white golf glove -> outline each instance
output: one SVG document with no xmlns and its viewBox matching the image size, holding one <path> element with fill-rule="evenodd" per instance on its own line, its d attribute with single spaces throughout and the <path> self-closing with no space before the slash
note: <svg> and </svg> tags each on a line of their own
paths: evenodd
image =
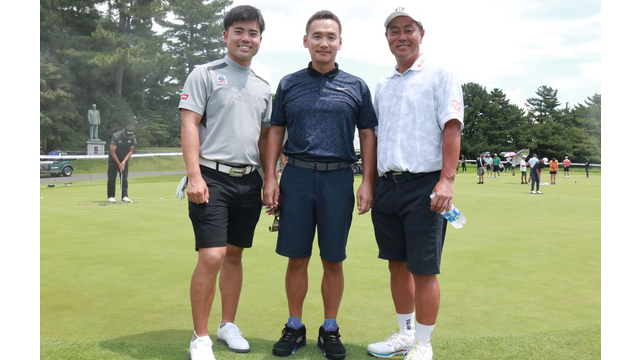
<svg viewBox="0 0 640 360">
<path fill-rule="evenodd" d="M 185 196 L 185 191 L 187 187 L 188 177 L 186 176 L 184 176 L 179 183 L 177 188 L 176 191 L 176 197 L 180 199 L 181 201 Z"/>
</svg>

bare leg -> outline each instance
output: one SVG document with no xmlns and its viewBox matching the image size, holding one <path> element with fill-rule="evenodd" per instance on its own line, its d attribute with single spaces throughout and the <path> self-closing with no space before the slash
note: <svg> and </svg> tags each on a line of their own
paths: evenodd
<svg viewBox="0 0 640 360">
<path fill-rule="evenodd" d="M 413 275 L 408 271 L 406 262 L 396 261 L 389 261 L 390 282 L 392 297 L 397 315 L 398 314 L 409 314 L 415 312 L 415 287 Z"/>
<path fill-rule="evenodd" d="M 213 248 L 199 248 L 198 261 L 191 280 L 190 292 L 193 322 L 195 331 L 198 336 L 203 336 L 208 335 L 208 329 L 207 325 L 215 293 L 216 285 L 216 278 L 221 267 L 226 253 L 226 247 L 217 247 Z"/>
<path fill-rule="evenodd" d="M 310 257 L 304 258 L 289 258 L 289 261 L 286 275 L 285 284 L 289 308 L 289 316 L 302 319 L 302 313 L 304 300 L 308 289 L 308 273 L 307 271 Z"/>
<path fill-rule="evenodd" d="M 324 308 L 324 313 L 325 319 L 336 319 L 338 313 L 344 288 L 344 280 L 342 262 L 333 262 L 322 260 L 323 267 L 324 271 L 321 286 Z"/>
<path fill-rule="evenodd" d="M 227 251 L 220 272 L 220 276 L 219 283 L 222 307 L 222 323 L 231 322 L 235 322 L 235 318 L 238 306 L 242 286 L 243 278 L 242 255 L 244 248 L 239 247 L 232 245 L 227 245 Z"/>
<path fill-rule="evenodd" d="M 437 275 L 417 275 L 413 274 L 416 291 L 415 299 L 416 303 L 416 321 L 421 324 L 426 325 L 434 325 L 436 321 L 439 309 L 440 301 L 440 290 Z"/>
</svg>

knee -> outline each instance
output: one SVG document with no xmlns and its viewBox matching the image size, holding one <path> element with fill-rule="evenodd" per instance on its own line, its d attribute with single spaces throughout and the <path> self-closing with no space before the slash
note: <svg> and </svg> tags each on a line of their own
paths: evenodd
<svg viewBox="0 0 640 360">
<path fill-rule="evenodd" d="M 226 249 L 223 247 L 219 247 L 217 248 L 200 248 L 199 253 L 197 266 L 204 269 L 208 271 L 219 271 L 225 258 L 226 253 Z"/>
<path fill-rule="evenodd" d="M 305 272 L 307 269 L 310 258 L 289 258 L 288 267 L 288 272 Z"/>
<path fill-rule="evenodd" d="M 329 273 L 339 274 L 343 272 L 342 262 L 334 262 L 323 260 L 322 261 L 324 272 Z"/>
<path fill-rule="evenodd" d="M 224 258 L 225 263 L 234 264 L 232 265 L 237 265 L 242 263 L 242 258 L 243 250 L 245 249 L 231 245 L 227 245 L 227 249 L 226 254 Z"/>
</svg>

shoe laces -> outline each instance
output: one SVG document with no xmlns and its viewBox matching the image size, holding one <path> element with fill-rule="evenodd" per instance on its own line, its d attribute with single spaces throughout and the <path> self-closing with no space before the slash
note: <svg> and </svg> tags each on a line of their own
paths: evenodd
<svg viewBox="0 0 640 360">
<path fill-rule="evenodd" d="M 194 342 L 194 346 L 197 350 L 201 344 L 205 346 L 205 347 L 209 347 L 212 346 L 213 342 L 211 340 L 209 336 L 207 336 L 199 337 L 195 331 L 194 332 L 194 337 L 196 337 L 192 339 L 192 342 Z"/>
<path fill-rule="evenodd" d="M 392 335 L 384 341 L 388 344 L 388 345 L 395 349 L 398 349 L 406 347 L 406 338 L 405 340 L 406 335 L 401 334 L 394 331 L 391 331 Z"/>
<path fill-rule="evenodd" d="M 409 360 L 418 359 L 430 359 L 433 357 L 427 342 L 427 345 L 423 345 L 420 341 L 416 341 L 413 345 L 411 349 L 409 350 L 407 359 Z"/>
<path fill-rule="evenodd" d="M 284 330 L 283 328 L 282 333 L 281 340 L 282 340 L 287 342 L 295 339 L 296 334 L 294 333 L 298 331 L 298 330 L 292 328 L 285 325 Z"/>
<path fill-rule="evenodd" d="M 340 334 L 337 330 L 335 331 L 325 331 L 326 337 L 325 343 L 332 344 L 336 344 L 341 343 L 340 339 L 338 339 L 342 336 Z"/>
<path fill-rule="evenodd" d="M 227 328 L 226 332 L 234 336 L 241 336 L 242 333 L 237 326 L 233 323 L 226 323 L 224 327 L 225 328 Z"/>
</svg>

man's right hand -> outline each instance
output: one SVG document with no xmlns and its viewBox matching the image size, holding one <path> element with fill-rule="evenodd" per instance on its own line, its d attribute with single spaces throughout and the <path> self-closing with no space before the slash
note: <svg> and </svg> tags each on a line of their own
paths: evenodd
<svg viewBox="0 0 640 360">
<path fill-rule="evenodd" d="M 188 200 L 196 204 L 209 203 L 209 193 L 207 185 L 202 176 L 196 176 L 198 177 L 188 179 L 187 190 L 187 194 Z"/>
</svg>

